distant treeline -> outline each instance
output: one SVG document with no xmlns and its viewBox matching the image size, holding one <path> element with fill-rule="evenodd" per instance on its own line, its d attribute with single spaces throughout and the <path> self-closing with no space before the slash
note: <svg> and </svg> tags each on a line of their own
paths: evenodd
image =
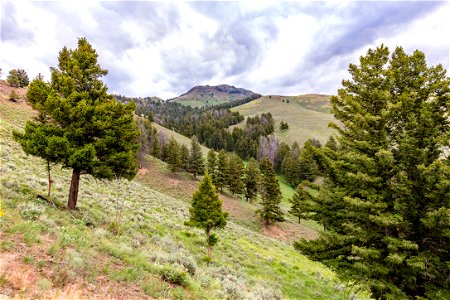
<svg viewBox="0 0 450 300">
<path fill-rule="evenodd" d="M 119 101 L 124 102 L 135 101 L 137 114 L 190 138 L 194 136 L 197 141 L 207 147 L 217 151 L 224 150 L 228 152 L 233 152 L 243 160 L 255 159 L 261 162 L 265 157 L 271 162 L 276 172 L 285 176 L 287 180 L 292 186 L 296 186 L 303 180 L 312 180 L 318 176 L 318 170 L 310 154 L 296 143 L 289 145 L 280 142 L 274 135 L 275 123 L 271 114 L 267 113 L 247 118 L 244 126 L 236 126 L 230 131 L 229 127 L 243 121 L 244 117 L 238 112 L 233 112 L 225 106 L 230 107 L 251 101 L 255 96 L 250 97 L 223 105 L 203 108 L 195 108 L 174 102 L 169 102 L 147 98 L 129 98 L 121 96 L 115 96 Z M 171 140 L 161 132 L 157 133 L 155 129 L 149 136 L 149 144 L 145 152 L 166 161 L 168 153 L 173 152 L 172 147 L 167 148 Z M 313 139 L 306 141 L 316 147 L 321 147 L 320 141 Z M 187 150 L 180 146 L 181 156 L 186 157 Z M 174 169 L 183 170 L 183 163 L 178 167 Z"/>
</svg>

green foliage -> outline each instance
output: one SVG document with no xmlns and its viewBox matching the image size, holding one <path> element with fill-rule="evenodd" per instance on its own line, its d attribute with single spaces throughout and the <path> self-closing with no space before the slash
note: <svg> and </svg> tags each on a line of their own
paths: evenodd
<svg viewBox="0 0 450 300">
<path fill-rule="evenodd" d="M 194 192 L 191 207 L 189 210 L 190 214 L 190 220 L 184 223 L 189 226 L 196 227 L 204 229 L 207 235 L 208 252 L 208 256 L 210 256 L 211 247 L 217 242 L 217 238 L 215 235 L 211 235 L 211 230 L 216 229 L 225 228 L 227 221 L 228 213 L 222 211 L 222 202 L 219 197 L 212 184 L 210 176 L 206 172 L 205 175 L 199 186 L 198 190 Z"/>
<path fill-rule="evenodd" d="M 76 49 L 70 50 L 65 47 L 59 53 L 59 63 L 57 68 L 52 68 L 51 83 L 43 82 L 42 76 L 38 76 L 31 84 L 27 94 L 28 100 L 34 109 L 38 110 L 39 114 L 36 120 L 27 122 L 24 133 L 15 133 L 16 138 L 27 153 L 39 156 L 52 162 L 62 163 L 64 167 L 73 168 L 73 173 L 68 205 L 70 209 L 75 209 L 77 200 L 79 177 L 81 173 L 90 174 L 97 178 L 111 179 L 118 177 L 133 178 L 136 173 L 136 165 L 135 160 L 136 154 L 138 133 L 135 127 L 133 118 L 134 104 L 122 105 L 107 93 L 107 88 L 99 78 L 108 72 L 102 69 L 97 62 L 98 55 L 85 38 L 80 38 Z"/>
<path fill-rule="evenodd" d="M 252 202 L 256 199 L 257 194 L 258 190 L 258 186 L 260 181 L 260 177 L 261 177 L 259 168 L 258 163 L 255 159 L 251 158 L 248 163 L 245 169 L 244 173 L 245 195 L 247 201 Z"/>
<path fill-rule="evenodd" d="M 167 162 L 172 173 L 174 173 L 180 170 L 181 168 L 182 161 L 181 160 L 180 146 L 174 138 L 172 137 L 169 142 L 167 146 L 167 153 L 166 162 Z"/>
<path fill-rule="evenodd" d="M 291 208 L 288 213 L 290 213 L 298 218 L 298 222 L 300 223 L 301 218 L 305 218 L 307 216 L 308 208 L 308 202 L 311 198 L 310 194 L 306 191 L 305 186 L 309 183 L 305 183 L 303 184 L 299 184 L 294 194 L 290 200 L 289 201 L 291 204 Z"/>
<path fill-rule="evenodd" d="M 217 160 L 217 171 L 216 175 L 215 186 L 221 191 L 222 191 L 228 180 L 228 157 L 225 151 L 223 149 L 219 152 Z"/>
<path fill-rule="evenodd" d="M 294 157 L 294 153 L 290 152 L 284 157 L 282 164 L 281 171 L 290 185 L 294 186 L 298 185 L 300 178 L 300 168 L 298 160 L 297 161 Z"/>
<path fill-rule="evenodd" d="M 25 70 L 21 69 L 14 69 L 9 71 L 9 73 L 6 80 L 7 80 L 8 84 L 13 87 L 24 87 L 28 86 L 29 82 L 29 79 L 27 74 Z"/>
<path fill-rule="evenodd" d="M 281 121 L 279 126 L 280 130 L 280 131 L 284 131 L 288 129 L 289 127 L 287 122 Z"/>
<path fill-rule="evenodd" d="M 244 191 L 245 186 L 244 185 L 243 178 L 244 166 L 243 162 L 237 155 L 233 154 L 231 154 L 228 159 L 228 181 L 227 179 L 228 186 L 230 190 L 233 194 L 242 194 Z"/>
<path fill-rule="evenodd" d="M 190 155 L 189 150 L 186 145 L 182 144 L 180 147 L 180 152 L 181 166 L 184 171 L 189 171 L 190 161 Z"/>
<path fill-rule="evenodd" d="M 167 282 L 183 286 L 188 286 L 189 283 L 188 276 L 184 271 L 170 267 L 166 267 L 162 268 L 160 272 L 162 279 Z"/>
<path fill-rule="evenodd" d="M 12 90 L 9 96 L 9 100 L 13 102 L 17 102 L 19 100 L 20 96 L 17 92 L 13 90 L 13 92 Z"/>
<path fill-rule="evenodd" d="M 322 223 L 326 229 L 317 240 L 296 242 L 296 247 L 311 258 L 322 262 L 337 272 L 342 279 L 367 288 L 375 299 L 443 299 L 449 297 L 450 231 L 450 167 L 445 151 L 450 142 L 450 121 L 448 111 L 450 104 L 450 81 L 441 65 L 428 67 L 423 53 L 417 50 L 411 55 L 406 54 L 402 48 L 396 48 L 391 56 L 384 45 L 360 57 L 359 65 L 349 64 L 351 79 L 342 81 L 343 87 L 331 100 L 333 111 L 340 124 L 334 126 L 338 133 L 339 147 L 327 146 L 320 149 L 311 145 L 307 146 L 317 161 L 325 176 L 325 181 L 318 194 L 307 207 L 310 217 Z"/>
<path fill-rule="evenodd" d="M 196 136 L 191 137 L 191 147 L 189 161 L 189 172 L 193 174 L 195 179 L 197 175 L 205 173 L 204 172 L 204 162 L 202 154 L 200 145 Z"/>
<path fill-rule="evenodd" d="M 280 203 L 282 197 L 280 187 L 271 163 L 269 159 L 264 158 L 260 164 L 261 177 L 260 192 L 262 200 L 262 207 L 259 211 L 260 216 L 267 226 L 274 222 L 280 222 L 284 221 L 283 213 L 280 208 Z"/>
<path fill-rule="evenodd" d="M 207 158 L 207 169 L 208 173 L 211 177 L 211 178 L 213 185 L 216 185 L 217 171 L 217 167 L 218 161 L 217 156 L 215 151 L 211 149 L 211 150 L 208 151 Z"/>
</svg>

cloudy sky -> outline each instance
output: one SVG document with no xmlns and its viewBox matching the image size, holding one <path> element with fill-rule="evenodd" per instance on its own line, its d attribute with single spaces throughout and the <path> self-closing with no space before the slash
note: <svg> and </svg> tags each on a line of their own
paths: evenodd
<svg viewBox="0 0 450 300">
<path fill-rule="evenodd" d="M 378 1 L 314 1 L 290 2 L 268 1 L 205 2 L 103 1 L 56 1 L 34 2 L 1 0 L 1 29 L 0 62 L 4 79 L 11 68 L 24 68 L 32 77 L 41 72 L 49 80 L 49 67 L 57 66 L 57 54 L 63 46 L 76 47 L 78 37 L 87 37 L 98 53 L 101 66 L 110 72 L 104 79 L 110 92 L 131 96 L 158 96 L 165 99 L 180 95 L 195 85 L 230 84 L 264 94 L 294 95 L 308 93 L 335 94 L 342 79 L 348 77 L 347 68 L 349 63 L 354 62 L 370 48 L 384 43 L 392 49 L 397 45 L 402 46 L 409 52 L 419 49 L 424 51 L 430 64 L 441 63 L 449 69 L 450 6 L 448 1 Z"/>
</svg>

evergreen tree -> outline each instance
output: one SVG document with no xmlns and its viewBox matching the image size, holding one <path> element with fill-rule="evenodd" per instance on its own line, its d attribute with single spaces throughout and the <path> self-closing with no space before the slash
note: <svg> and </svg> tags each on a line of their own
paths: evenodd
<svg viewBox="0 0 450 300">
<path fill-rule="evenodd" d="M 205 173 L 204 172 L 204 163 L 200 145 L 196 136 L 193 136 L 191 139 L 190 164 L 189 162 L 189 172 L 193 174 L 193 175 L 195 179 L 197 175 Z"/>
<path fill-rule="evenodd" d="M 190 155 L 189 150 L 186 145 L 182 144 L 180 147 L 180 151 L 181 167 L 182 170 L 189 172 L 190 160 Z"/>
<path fill-rule="evenodd" d="M 222 203 L 212 183 L 209 175 L 206 173 L 198 188 L 194 193 L 190 210 L 189 208 L 190 216 L 189 221 L 185 222 L 186 225 L 204 229 L 207 237 L 208 253 L 209 260 L 212 258 L 212 248 L 217 242 L 217 236 L 211 232 L 214 229 L 224 228 L 226 225 L 226 220 L 228 216 L 228 213 L 222 211 Z"/>
<path fill-rule="evenodd" d="M 56 161 L 73 170 L 68 203 L 68 209 L 76 209 L 80 174 L 85 173 L 98 178 L 112 179 L 118 177 L 133 178 L 136 173 L 136 164 L 135 159 L 138 146 L 137 141 L 138 136 L 133 119 L 134 104 L 123 105 L 119 103 L 111 96 L 107 94 L 107 88 L 99 78 L 108 72 L 102 69 L 97 62 L 98 55 L 85 38 L 79 38 L 77 49 L 71 50 L 64 47 L 59 54 L 59 62 L 58 67 L 51 70 L 51 80 L 49 84 L 43 82 L 42 78 L 36 78 L 33 85 L 28 90 L 27 97 L 32 107 L 39 112 L 38 121 L 28 121 L 23 134 L 15 132 L 15 136 L 25 151 L 29 144 L 38 144 L 36 132 L 43 132 L 52 148 L 56 148 L 60 152 Z M 46 159 L 46 152 L 30 153 Z"/>
<path fill-rule="evenodd" d="M 211 178 L 213 185 L 216 185 L 217 171 L 217 166 L 218 162 L 216 152 L 212 149 L 208 151 L 207 160 L 207 166 L 208 172 Z"/>
<path fill-rule="evenodd" d="M 289 184 L 295 187 L 299 183 L 300 179 L 300 166 L 299 161 L 295 159 L 293 153 L 289 152 L 284 158 L 282 165 L 281 172 L 285 177 Z"/>
<path fill-rule="evenodd" d="M 151 151 L 150 146 L 150 137 L 152 130 L 151 123 L 148 119 L 143 116 L 139 117 L 135 118 L 136 127 L 139 132 L 139 136 L 138 140 L 139 146 L 137 154 L 137 159 L 139 164 L 139 168 L 142 168 L 145 158 L 145 156 L 150 154 Z"/>
<path fill-rule="evenodd" d="M 10 86 L 15 87 L 25 87 L 29 85 L 29 79 L 27 74 L 25 70 L 21 69 L 14 69 L 9 72 L 9 73 L 7 77 L 7 81 Z"/>
<path fill-rule="evenodd" d="M 297 217 L 298 217 L 298 221 L 300 225 L 300 222 L 301 218 L 305 218 L 309 210 L 308 206 L 308 202 L 311 197 L 309 193 L 306 190 L 304 186 L 308 184 L 306 183 L 302 184 L 299 184 L 296 190 L 296 191 L 292 197 L 289 201 L 291 204 L 291 208 L 288 212 Z"/>
<path fill-rule="evenodd" d="M 259 167 L 257 161 L 253 158 L 251 158 L 248 163 L 245 169 L 244 175 L 245 193 L 246 200 L 249 202 L 253 202 L 256 198 L 258 190 L 258 186 L 260 181 L 260 172 Z"/>
<path fill-rule="evenodd" d="M 244 191 L 245 185 L 244 187 L 243 177 L 244 165 L 242 161 L 237 155 L 233 154 L 231 154 L 228 159 L 228 181 L 227 183 L 231 192 L 234 194 L 242 194 Z"/>
<path fill-rule="evenodd" d="M 300 181 L 305 180 L 310 181 L 314 181 L 319 174 L 319 170 L 317 165 L 313 157 L 313 153 L 311 149 L 315 146 L 307 141 L 305 144 L 307 146 L 301 150 L 298 159 L 298 170 L 299 176 L 298 178 Z M 295 183 L 298 184 L 298 182 Z"/>
<path fill-rule="evenodd" d="M 182 161 L 181 160 L 180 146 L 176 140 L 172 137 L 171 137 L 166 149 L 167 153 L 166 162 L 168 163 L 170 171 L 173 173 L 178 172 L 181 168 Z"/>
<path fill-rule="evenodd" d="M 260 164 L 260 168 L 262 179 L 261 178 L 260 192 L 262 200 L 262 207 L 259 211 L 260 216 L 266 225 L 270 225 L 271 223 L 284 221 L 283 214 L 281 210 L 279 205 L 280 205 L 282 196 L 279 184 L 274 172 L 271 161 L 267 158 L 264 158 Z"/>
<path fill-rule="evenodd" d="M 215 186 L 222 192 L 223 188 L 226 184 L 228 180 L 228 158 L 226 153 L 223 149 L 219 152 L 218 156 L 217 169 L 216 181 Z"/>
<path fill-rule="evenodd" d="M 275 165 L 274 163 L 275 170 L 277 173 L 281 172 L 282 166 L 283 161 L 286 155 L 291 152 L 289 145 L 285 144 L 287 143 L 282 142 L 276 154 L 275 159 Z"/>
<path fill-rule="evenodd" d="M 406 54 L 402 48 L 397 48 L 391 56 L 384 45 L 360 58 L 359 65 L 350 64 L 351 79 L 342 81 L 343 87 L 331 100 L 333 111 L 340 124 L 335 126 L 340 147 L 336 150 L 327 147 L 311 149 L 326 178 L 317 196 L 308 208 L 310 217 L 325 225 L 326 229 L 316 241 L 299 241 L 295 246 L 310 258 L 320 261 L 334 270 L 342 279 L 367 288 L 375 299 L 450 299 L 450 268 L 450 214 L 450 167 L 445 151 L 450 142 L 450 121 L 448 113 L 450 105 L 450 81 L 441 65 L 428 67 L 423 53 L 417 50 L 411 55 Z"/>
</svg>

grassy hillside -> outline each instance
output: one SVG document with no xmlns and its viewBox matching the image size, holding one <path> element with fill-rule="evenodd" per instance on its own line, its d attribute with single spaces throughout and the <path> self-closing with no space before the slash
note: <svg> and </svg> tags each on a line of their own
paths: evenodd
<svg viewBox="0 0 450 300">
<path fill-rule="evenodd" d="M 186 145 L 190 150 L 191 144 L 191 140 L 187 137 L 180 134 L 167 128 L 155 123 L 151 124 L 159 131 L 157 132 L 162 132 L 166 134 L 169 138 L 173 137 L 178 143 Z M 202 146 L 201 147 L 202 152 L 205 158 L 209 150 L 209 148 Z"/>
<path fill-rule="evenodd" d="M 43 161 L 34 157 L 26 156 L 11 137 L 11 131 L 23 127 L 24 121 L 32 115 L 32 111 L 21 104 L 2 101 L 0 106 L 1 184 L 0 197 L 5 214 L 0 221 L 0 297 L 39 298 L 139 298 L 206 299 L 242 298 L 253 299 L 347 299 L 348 295 L 336 281 L 332 273 L 321 265 L 310 261 L 293 249 L 291 244 L 265 236 L 247 228 L 233 220 L 219 234 L 220 240 L 214 251 L 215 260 L 211 265 L 204 262 L 205 248 L 204 236 L 201 231 L 183 226 L 183 221 L 187 220 L 189 204 L 184 200 L 161 193 L 149 187 L 143 178 L 131 181 L 117 180 L 112 182 L 96 180 L 89 176 L 82 176 L 79 197 L 79 210 L 72 213 L 60 208 L 66 201 L 71 173 L 56 165 L 52 172 L 54 179 L 52 200 L 54 204 L 38 199 L 37 195 L 46 193 L 46 175 Z"/>
<path fill-rule="evenodd" d="M 334 121 L 334 117 L 330 113 L 329 96 L 319 95 L 281 96 L 265 96 L 258 99 L 232 109 L 238 111 L 246 117 L 264 113 L 270 112 L 274 118 L 275 122 L 275 133 L 281 141 L 291 144 L 297 141 L 301 147 L 308 138 L 315 138 L 324 143 L 333 132 L 328 126 L 329 122 Z M 281 121 L 287 122 L 289 126 L 289 130 L 283 131 L 279 131 L 279 125 Z M 243 122 L 236 126 L 245 126 Z"/>
</svg>

